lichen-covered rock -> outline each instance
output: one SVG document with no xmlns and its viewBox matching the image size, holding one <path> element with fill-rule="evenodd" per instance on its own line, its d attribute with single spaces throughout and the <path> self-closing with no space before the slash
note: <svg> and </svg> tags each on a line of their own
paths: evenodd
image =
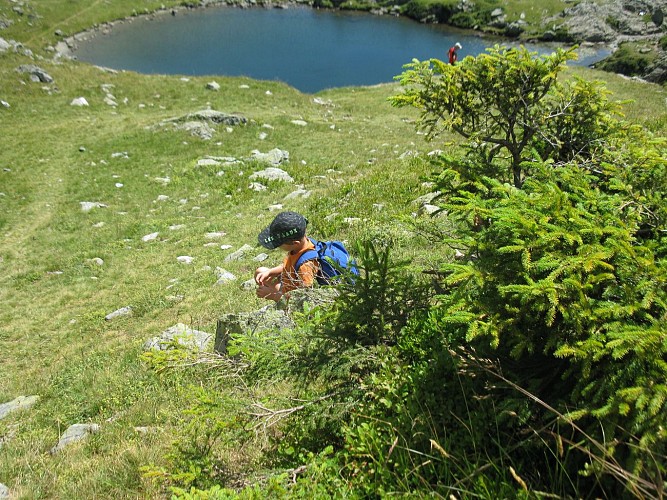
<svg viewBox="0 0 667 500">
<path fill-rule="evenodd" d="M 207 332 L 195 330 L 182 323 L 178 323 L 164 331 L 158 336 L 152 338 L 145 342 L 143 348 L 145 351 L 154 350 L 166 350 L 180 347 L 195 351 L 202 351 L 206 349 L 213 336 Z"/>
</svg>

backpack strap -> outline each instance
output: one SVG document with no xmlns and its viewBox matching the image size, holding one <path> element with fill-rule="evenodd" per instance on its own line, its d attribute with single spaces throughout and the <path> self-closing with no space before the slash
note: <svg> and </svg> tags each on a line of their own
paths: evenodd
<svg viewBox="0 0 667 500">
<path fill-rule="evenodd" d="M 315 260 L 319 258 L 319 255 L 317 251 L 318 242 L 311 238 L 308 239 L 315 245 L 315 249 L 310 249 L 303 253 L 299 258 L 295 264 L 295 271 L 298 271 L 303 263 L 311 260 Z"/>
</svg>

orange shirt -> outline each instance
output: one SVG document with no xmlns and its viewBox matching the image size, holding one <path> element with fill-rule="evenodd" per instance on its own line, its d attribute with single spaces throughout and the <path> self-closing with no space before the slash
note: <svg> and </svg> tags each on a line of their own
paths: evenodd
<svg viewBox="0 0 667 500">
<path fill-rule="evenodd" d="M 299 258 L 304 252 L 315 248 L 311 241 L 307 240 L 306 245 L 297 253 L 288 253 L 284 261 L 284 268 L 281 277 L 281 290 L 284 295 L 297 288 L 312 287 L 315 281 L 316 275 L 319 269 L 319 264 L 317 260 L 310 260 L 303 263 L 297 273 L 295 266 Z"/>
</svg>

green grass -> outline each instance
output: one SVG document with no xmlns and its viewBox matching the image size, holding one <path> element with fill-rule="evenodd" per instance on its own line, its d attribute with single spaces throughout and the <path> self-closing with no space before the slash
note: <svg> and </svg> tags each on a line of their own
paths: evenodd
<svg viewBox="0 0 667 500">
<path fill-rule="evenodd" d="M 404 223 L 417 208 L 410 202 L 428 190 L 420 184 L 432 170 L 426 161 L 399 157 L 409 151 L 421 156 L 454 140 L 450 136 L 428 145 L 414 129 L 415 112 L 390 107 L 385 99 L 400 90 L 395 84 L 361 88 L 331 89 L 317 95 L 331 106 L 314 103 L 312 97 L 280 83 L 216 77 L 222 88 L 218 93 L 204 89 L 211 77 L 182 80 L 176 76 L 145 76 L 130 72 L 108 73 L 79 62 L 33 61 L 21 54 L 0 54 L 0 97 L 11 105 L 0 109 L 0 272 L 0 404 L 21 395 L 38 394 L 42 399 L 34 409 L 0 420 L 0 437 L 8 436 L 0 455 L 0 480 L 19 498 L 153 498 L 165 493 L 138 473 L 140 466 L 163 463 L 184 411 L 190 406 L 186 387 L 199 381 L 185 375 L 159 376 L 139 359 L 143 342 L 179 321 L 212 333 L 218 317 L 224 313 L 253 310 L 263 305 L 251 292 L 240 291 L 238 284 L 253 275 L 254 261 L 224 262 L 225 255 L 246 243 L 255 245 L 257 232 L 273 218 L 267 207 L 276 202 L 308 214 L 314 235 L 353 240 L 366 236 L 391 237 L 396 243 L 396 256 L 424 265 L 440 258 L 431 247 L 421 247 Z M 33 3 L 25 10 L 40 15 L 31 21 L 26 13 L 0 36 L 21 41 L 36 52 L 55 40 L 55 29 L 71 33 L 97 23 L 172 2 L 70 2 L 55 0 Z M 283 201 L 296 186 L 277 183 L 261 194 L 248 189 L 252 163 L 216 176 L 216 169 L 195 168 L 197 160 L 207 155 L 247 158 L 254 148 L 265 152 L 275 147 L 289 151 L 290 161 L 284 168 L 313 194 L 307 200 Z M 625 107 L 627 116 L 664 135 L 666 125 L 664 88 L 577 68 L 570 72 L 607 81 L 615 99 L 635 99 Z M 211 142 L 157 126 L 162 121 L 210 106 L 215 110 L 243 113 L 251 122 L 228 133 L 220 126 Z M 101 433 L 55 457 L 47 453 L 67 426 L 81 421 L 102 424 Z M 54 85 L 33 83 L 14 69 L 35 62 L 55 78 Z M 239 276 L 238 283 L 216 287 L 213 269 L 219 265 Z M 103 316 L 125 305 L 133 305 L 135 315 L 107 323 Z M 225 231 L 227 235 L 217 243 L 234 245 L 230 251 L 207 245 L 206 232 Z M 103 103 L 103 84 L 110 84 L 119 106 L 114 109 Z M 83 213 L 81 201 L 99 201 L 109 206 Z M 82 95 L 91 105 L 86 108 L 71 107 L 71 100 Z M 10 2 L 1 2 L 0 16 L 12 16 Z M 180 254 L 195 257 L 192 266 L 176 262 Z M 144 436 L 133 429 L 138 426 L 155 427 L 155 432 Z M 142 242 L 143 235 L 160 232 L 157 241 Z M 296 118 L 309 122 L 305 128 L 289 123 Z M 103 258 L 103 267 L 89 263 L 95 257 Z M 274 251 L 269 262 L 276 263 L 281 257 Z M 155 180 L 170 176 L 168 186 Z M 266 140 L 258 140 L 261 131 L 269 132 Z M 344 222 L 347 217 L 360 218 L 360 222 Z M 113 156 L 126 151 L 128 158 Z"/>
</svg>

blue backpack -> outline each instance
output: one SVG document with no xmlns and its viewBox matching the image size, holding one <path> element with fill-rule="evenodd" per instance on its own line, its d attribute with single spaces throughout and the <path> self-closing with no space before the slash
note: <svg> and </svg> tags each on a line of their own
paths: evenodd
<svg viewBox="0 0 667 500">
<path fill-rule="evenodd" d="M 300 256 L 295 265 L 295 270 L 298 271 L 301 265 L 305 262 L 317 259 L 320 267 L 316 277 L 317 282 L 322 285 L 328 285 L 333 284 L 339 281 L 342 274 L 347 271 L 352 274 L 359 275 L 356 264 L 349 254 L 342 242 L 338 241 L 330 241 L 322 242 L 309 238 L 311 242 L 315 245 L 315 249 L 306 251 Z"/>
</svg>

